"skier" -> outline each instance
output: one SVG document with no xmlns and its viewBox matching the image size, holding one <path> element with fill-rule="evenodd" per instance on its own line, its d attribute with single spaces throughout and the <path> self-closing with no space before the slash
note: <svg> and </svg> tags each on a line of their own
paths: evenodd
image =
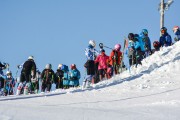
<svg viewBox="0 0 180 120">
<path fill-rule="evenodd" d="M 121 65 L 122 56 L 122 52 L 119 50 L 121 49 L 121 45 L 120 44 L 116 44 L 114 47 L 114 48 L 110 54 L 109 59 L 109 63 L 112 67 L 113 71 L 115 74 L 119 74 L 120 65 Z"/>
<path fill-rule="evenodd" d="M 129 33 L 128 36 L 129 42 L 128 47 L 126 53 L 127 55 L 128 53 L 129 62 L 129 66 L 130 66 L 134 65 L 136 61 L 135 62 L 135 57 L 134 44 L 135 44 L 134 41 L 134 34 L 133 33 Z"/>
<path fill-rule="evenodd" d="M 90 83 L 94 83 L 95 67 L 94 61 L 96 57 L 99 53 L 98 52 L 95 48 L 96 44 L 94 40 L 90 40 L 89 43 L 88 47 L 85 49 L 85 55 L 87 59 L 86 64 L 85 62 L 84 66 L 86 69 L 87 74 L 83 82 L 83 84 L 82 88 L 85 88 L 90 87 Z"/>
<path fill-rule="evenodd" d="M 81 72 L 77 69 L 75 64 L 71 64 L 70 68 L 71 66 L 71 69 L 69 73 L 69 81 L 70 79 L 69 86 L 72 87 L 78 87 L 79 85 L 79 80 L 81 76 L 80 73 Z"/>
<path fill-rule="evenodd" d="M 144 52 L 143 51 L 144 49 L 142 48 L 144 48 L 142 43 L 140 43 L 138 39 L 139 39 L 139 37 L 136 33 L 135 36 L 133 33 L 129 33 L 128 38 L 130 40 L 129 44 L 130 46 L 128 48 L 130 53 L 129 54 L 129 60 L 130 66 L 134 64 L 135 61 L 136 66 L 136 68 L 138 64 L 143 64 L 141 62 L 143 58 Z"/>
<path fill-rule="evenodd" d="M 95 61 L 95 63 L 99 63 L 98 68 L 99 76 L 101 82 L 105 77 L 107 80 L 107 65 L 109 58 L 110 57 L 105 54 L 105 50 L 103 49 L 101 49 L 100 53 L 102 54 L 98 55 Z"/>
<path fill-rule="evenodd" d="M 145 57 L 148 57 L 151 53 L 151 42 L 149 37 L 148 36 L 148 30 L 146 29 L 142 29 L 142 32 L 140 34 L 140 38 L 143 40 L 144 44 L 145 53 Z"/>
<path fill-rule="evenodd" d="M 69 87 L 69 81 L 70 83 L 69 76 L 69 70 L 68 66 L 63 64 L 61 68 L 62 71 L 64 72 L 63 77 L 63 89 L 68 89 Z"/>
<path fill-rule="evenodd" d="M 21 94 L 23 89 L 24 89 L 24 94 L 25 94 L 27 95 L 29 91 L 30 93 L 31 79 L 31 78 L 35 79 L 36 75 L 36 65 L 34 61 L 34 57 L 33 56 L 29 56 L 27 61 L 24 63 L 23 64 L 23 65 L 19 65 L 18 68 L 20 68 L 22 66 L 22 68 L 20 78 L 20 82 L 17 89 L 17 95 L 20 95 Z M 33 73 L 33 77 L 32 75 Z"/>
<path fill-rule="evenodd" d="M 171 37 L 167 32 L 167 28 L 166 27 L 162 27 L 161 30 L 161 37 L 159 39 L 160 47 L 164 47 L 165 45 L 165 47 L 170 46 L 172 45 L 172 41 Z"/>
<path fill-rule="evenodd" d="M 58 68 L 55 74 L 55 79 L 56 89 L 60 89 L 59 88 L 63 89 L 63 81 L 64 73 L 62 69 L 62 64 L 60 64 L 59 63 Z"/>
<path fill-rule="evenodd" d="M 7 71 L 5 76 L 4 77 L 4 94 L 5 96 L 9 95 L 13 95 L 14 94 L 14 90 L 13 89 L 15 85 L 15 81 L 12 75 L 12 72 L 11 71 Z"/>
<path fill-rule="evenodd" d="M 153 44 L 154 49 L 152 49 L 152 53 L 156 52 L 154 51 L 159 51 L 160 49 L 160 45 L 159 41 L 154 41 Z"/>
<path fill-rule="evenodd" d="M 46 64 L 45 68 L 42 72 L 41 76 L 42 80 L 42 92 L 45 92 L 45 90 L 48 92 L 50 92 L 52 83 L 54 82 L 54 71 L 52 69 L 52 65 L 50 64 Z"/>
<path fill-rule="evenodd" d="M 41 73 L 38 68 L 37 70 L 36 68 L 36 77 L 33 79 L 32 77 L 31 80 L 30 92 L 33 93 L 37 94 L 39 90 L 39 82 L 41 78 Z M 33 76 L 33 72 L 31 75 Z"/>
<path fill-rule="evenodd" d="M 173 29 L 173 31 L 176 36 L 174 39 L 175 42 L 180 41 L 180 30 L 179 26 L 174 26 Z"/>
<path fill-rule="evenodd" d="M 4 84 L 4 75 L 3 70 L 4 70 L 9 67 L 9 64 L 5 63 L 2 64 L 0 61 L 0 96 L 3 92 Z"/>
</svg>

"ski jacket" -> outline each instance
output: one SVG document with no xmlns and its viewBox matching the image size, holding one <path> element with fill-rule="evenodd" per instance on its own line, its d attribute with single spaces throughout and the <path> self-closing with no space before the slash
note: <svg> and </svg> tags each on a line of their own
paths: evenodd
<svg viewBox="0 0 180 120">
<path fill-rule="evenodd" d="M 175 33 L 176 37 L 175 40 L 178 41 L 180 40 L 180 30 L 177 30 Z"/>
<path fill-rule="evenodd" d="M 5 76 L 4 83 L 6 91 L 7 90 L 13 88 L 15 85 L 15 81 L 13 77 L 11 77 Z"/>
<path fill-rule="evenodd" d="M 27 60 L 23 65 L 22 71 L 20 72 L 24 72 L 26 74 L 31 74 L 32 71 L 34 76 L 32 77 L 35 78 L 36 74 L 36 65 L 34 61 L 32 60 Z"/>
<path fill-rule="evenodd" d="M 171 46 L 172 42 L 171 36 L 167 33 L 166 33 L 162 35 L 159 40 L 160 46 L 160 47 L 167 46 Z"/>
<path fill-rule="evenodd" d="M 144 43 L 144 50 L 146 51 L 150 51 L 151 49 L 151 42 L 149 37 L 144 35 L 145 34 L 141 33 L 140 36 L 142 39 Z"/>
<path fill-rule="evenodd" d="M 109 55 L 108 57 L 105 53 L 104 55 L 100 54 L 102 55 L 98 55 L 95 61 L 95 63 L 99 63 L 98 66 L 98 70 L 103 69 L 107 69 L 107 65 L 109 57 Z"/>
<path fill-rule="evenodd" d="M 53 83 L 54 81 L 54 71 L 51 69 L 44 69 L 41 75 L 41 77 L 43 81 L 44 82 L 49 83 Z"/>
<path fill-rule="evenodd" d="M 77 69 L 72 69 L 71 71 L 70 69 L 69 75 L 70 73 L 69 78 L 71 80 L 79 80 L 81 76 L 80 75 L 80 71 Z"/>
<path fill-rule="evenodd" d="M 55 74 L 55 83 L 57 83 L 60 79 L 61 81 L 64 76 L 64 73 L 61 69 L 57 69 L 57 72 Z"/>
<path fill-rule="evenodd" d="M 138 48 L 140 46 L 141 51 L 145 51 L 145 46 L 144 48 L 145 44 L 142 38 L 143 37 L 136 37 L 134 38 L 135 40 L 135 44 L 138 44 Z M 136 50 L 137 45 L 135 48 Z M 137 43 L 138 40 L 139 43 Z"/>
<path fill-rule="evenodd" d="M 120 65 L 121 63 L 122 52 L 120 51 L 112 50 L 111 54 L 110 52 L 109 60 L 109 64 L 112 66 L 116 64 L 116 65 Z"/>
<path fill-rule="evenodd" d="M 87 60 L 85 64 L 84 65 L 85 69 L 86 67 L 87 75 L 94 75 L 95 73 L 95 67 L 94 60 Z"/>
<path fill-rule="evenodd" d="M 88 61 L 89 60 L 95 60 L 96 56 L 99 55 L 99 52 L 94 48 L 90 45 L 85 49 L 85 55 Z"/>
<path fill-rule="evenodd" d="M 3 65 L 0 61 L 0 77 L 4 76 L 3 69 L 5 66 L 6 65 Z"/>
</svg>

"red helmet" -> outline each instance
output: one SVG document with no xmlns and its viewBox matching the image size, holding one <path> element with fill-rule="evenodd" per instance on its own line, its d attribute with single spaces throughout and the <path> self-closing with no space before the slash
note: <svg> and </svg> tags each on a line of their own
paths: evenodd
<svg viewBox="0 0 180 120">
<path fill-rule="evenodd" d="M 75 64 L 71 64 L 70 68 L 71 66 L 71 69 L 76 69 L 76 65 Z"/>
<path fill-rule="evenodd" d="M 115 50 L 119 51 L 121 49 L 121 45 L 120 44 L 116 44 L 114 47 Z"/>
<path fill-rule="evenodd" d="M 159 47 L 160 43 L 158 41 L 154 41 L 153 44 L 154 48 Z"/>
<path fill-rule="evenodd" d="M 173 29 L 173 31 L 177 31 L 179 28 L 179 26 L 174 26 Z"/>
</svg>

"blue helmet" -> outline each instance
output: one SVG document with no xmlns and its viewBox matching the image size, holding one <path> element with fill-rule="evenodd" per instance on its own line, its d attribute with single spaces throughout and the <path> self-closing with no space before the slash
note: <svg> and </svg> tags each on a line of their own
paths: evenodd
<svg viewBox="0 0 180 120">
<path fill-rule="evenodd" d="M 149 34 L 148 33 L 148 30 L 146 29 L 142 29 L 142 33 L 145 35 Z"/>
</svg>

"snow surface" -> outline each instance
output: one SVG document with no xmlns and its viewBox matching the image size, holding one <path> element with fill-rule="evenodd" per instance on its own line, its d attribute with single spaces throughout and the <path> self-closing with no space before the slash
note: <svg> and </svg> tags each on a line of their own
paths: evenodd
<svg viewBox="0 0 180 120">
<path fill-rule="evenodd" d="M 132 67 L 130 71 L 126 71 L 119 75 L 113 77 L 112 79 L 101 82 L 93 86 L 93 88 L 86 90 L 82 90 L 79 88 L 75 89 L 63 90 L 57 90 L 50 93 L 46 93 L 37 95 L 21 96 L 14 96 L 0 97 L 0 120 L 179 120 L 180 118 L 180 42 L 176 42 L 173 46 L 164 48 L 157 52 L 151 56 L 143 60 L 143 65 L 136 68 Z"/>
</svg>

